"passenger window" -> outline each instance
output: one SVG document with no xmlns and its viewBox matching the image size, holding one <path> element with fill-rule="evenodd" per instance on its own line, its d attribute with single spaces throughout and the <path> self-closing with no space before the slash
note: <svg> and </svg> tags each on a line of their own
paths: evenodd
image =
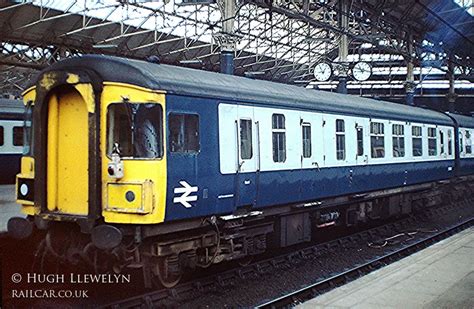
<svg viewBox="0 0 474 309">
<path fill-rule="evenodd" d="M 336 154 L 337 160 L 345 160 L 345 127 L 344 120 L 340 119 L 336 119 Z"/>
<path fill-rule="evenodd" d="M 423 152 L 422 147 L 422 128 L 419 126 L 413 126 L 412 129 L 412 152 L 414 157 L 417 157 L 422 156 Z"/>
<path fill-rule="evenodd" d="M 160 105 L 148 103 L 113 103 L 108 106 L 107 114 L 107 153 L 109 156 L 114 152 L 116 143 L 118 145 L 118 149 L 122 157 L 139 158 L 158 158 L 162 156 L 162 110 Z"/>
<path fill-rule="evenodd" d="M 16 126 L 14 127 L 13 128 L 13 145 L 16 146 L 23 146 L 23 145 L 24 139 L 23 141 L 24 132 L 23 127 L 20 127 Z"/>
<path fill-rule="evenodd" d="M 466 135 L 465 133 L 466 139 L 466 152 L 467 154 L 471 154 L 472 152 L 472 148 L 471 135 L 470 131 L 466 131 Z"/>
<path fill-rule="evenodd" d="M 441 130 L 439 130 L 440 140 L 440 155 L 444 154 L 445 153 L 445 149 L 444 132 Z"/>
<path fill-rule="evenodd" d="M 303 153 L 303 157 L 306 158 L 310 158 L 312 154 L 311 147 L 311 125 L 308 123 L 303 123 L 302 128 L 302 133 Z"/>
<path fill-rule="evenodd" d="M 3 126 L 0 126 L 0 146 L 3 146 L 4 144 L 4 130 Z"/>
<path fill-rule="evenodd" d="M 357 156 L 361 156 L 364 154 L 363 137 L 363 127 L 358 125 L 356 125 L 357 135 Z"/>
<path fill-rule="evenodd" d="M 450 130 L 448 130 L 448 155 L 452 155 L 452 131 Z"/>
<path fill-rule="evenodd" d="M 241 119 L 240 122 L 240 147 L 241 159 L 251 159 L 253 155 L 252 142 L 252 121 L 247 119 Z"/>
<path fill-rule="evenodd" d="M 371 125 L 371 157 L 374 158 L 381 158 L 385 157 L 384 144 L 384 123 L 372 122 Z"/>
<path fill-rule="evenodd" d="M 461 131 L 459 133 L 459 143 L 460 153 L 463 153 L 464 151 L 463 135 Z"/>
<path fill-rule="evenodd" d="M 428 128 L 428 146 L 429 156 L 436 156 L 437 154 L 437 141 L 436 128 Z"/>
<path fill-rule="evenodd" d="M 285 119 L 284 115 L 280 114 L 272 114 L 272 133 L 273 155 L 273 162 L 286 162 L 286 138 L 285 123 Z"/>
<path fill-rule="evenodd" d="M 393 157 L 404 157 L 405 155 L 404 131 L 404 126 L 399 124 L 393 124 L 392 127 L 393 148 Z"/>
<path fill-rule="evenodd" d="M 188 153 L 197 152 L 200 150 L 199 133 L 199 116 L 192 114 L 183 114 L 171 113 L 169 116 L 169 146 L 171 152 L 177 152 Z"/>
</svg>

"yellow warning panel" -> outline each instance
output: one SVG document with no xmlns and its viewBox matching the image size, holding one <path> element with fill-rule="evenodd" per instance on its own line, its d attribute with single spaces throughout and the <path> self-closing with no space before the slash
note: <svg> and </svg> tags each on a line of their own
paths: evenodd
<svg viewBox="0 0 474 309">
<path fill-rule="evenodd" d="M 146 182 L 144 183 L 109 183 L 107 186 L 107 200 L 106 211 L 132 213 L 138 213 L 145 214 L 152 211 L 152 187 L 150 182 Z"/>
</svg>

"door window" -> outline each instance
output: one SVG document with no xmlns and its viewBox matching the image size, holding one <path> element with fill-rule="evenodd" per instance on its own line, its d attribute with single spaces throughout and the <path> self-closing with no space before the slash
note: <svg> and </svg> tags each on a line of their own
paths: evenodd
<svg viewBox="0 0 474 309">
<path fill-rule="evenodd" d="M 312 154 L 311 151 L 311 124 L 307 123 L 303 123 L 302 128 L 302 137 L 303 153 L 303 157 L 306 158 L 310 158 Z"/>
<path fill-rule="evenodd" d="M 345 125 L 344 120 L 340 119 L 336 119 L 336 156 L 337 160 L 345 160 Z"/>
<path fill-rule="evenodd" d="M 250 159 L 251 159 L 253 155 L 252 142 L 252 121 L 248 119 L 241 119 L 240 122 L 240 149 L 241 159 L 245 160 Z"/>
</svg>

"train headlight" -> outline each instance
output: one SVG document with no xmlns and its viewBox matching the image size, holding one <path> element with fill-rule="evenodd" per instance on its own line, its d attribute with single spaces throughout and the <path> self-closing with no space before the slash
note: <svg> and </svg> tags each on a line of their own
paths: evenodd
<svg viewBox="0 0 474 309">
<path fill-rule="evenodd" d="M 119 155 L 114 153 L 113 155 L 112 153 L 112 161 L 108 163 L 107 172 L 111 178 L 118 179 L 119 179 L 123 178 L 124 174 L 124 167 L 123 163 L 120 158 Z"/>
<path fill-rule="evenodd" d="M 22 201 L 34 202 L 34 180 L 32 179 L 26 178 L 22 178 L 18 177 L 17 180 L 17 200 Z"/>
<path fill-rule="evenodd" d="M 22 184 L 20 187 L 20 192 L 22 196 L 26 196 L 28 194 L 29 190 L 28 186 L 26 184 Z"/>
</svg>

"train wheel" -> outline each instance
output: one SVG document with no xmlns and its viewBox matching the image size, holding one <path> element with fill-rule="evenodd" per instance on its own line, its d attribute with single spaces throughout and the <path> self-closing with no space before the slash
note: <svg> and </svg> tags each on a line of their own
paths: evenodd
<svg viewBox="0 0 474 309">
<path fill-rule="evenodd" d="M 160 258 L 158 259 L 158 263 L 155 268 L 156 270 L 156 275 L 161 285 L 166 288 L 171 288 L 177 285 L 180 281 L 182 277 L 182 275 L 181 271 L 178 272 L 170 271 L 170 264 L 174 262 L 174 261 L 170 259 L 173 259 L 168 257 L 169 258 Z"/>
</svg>

